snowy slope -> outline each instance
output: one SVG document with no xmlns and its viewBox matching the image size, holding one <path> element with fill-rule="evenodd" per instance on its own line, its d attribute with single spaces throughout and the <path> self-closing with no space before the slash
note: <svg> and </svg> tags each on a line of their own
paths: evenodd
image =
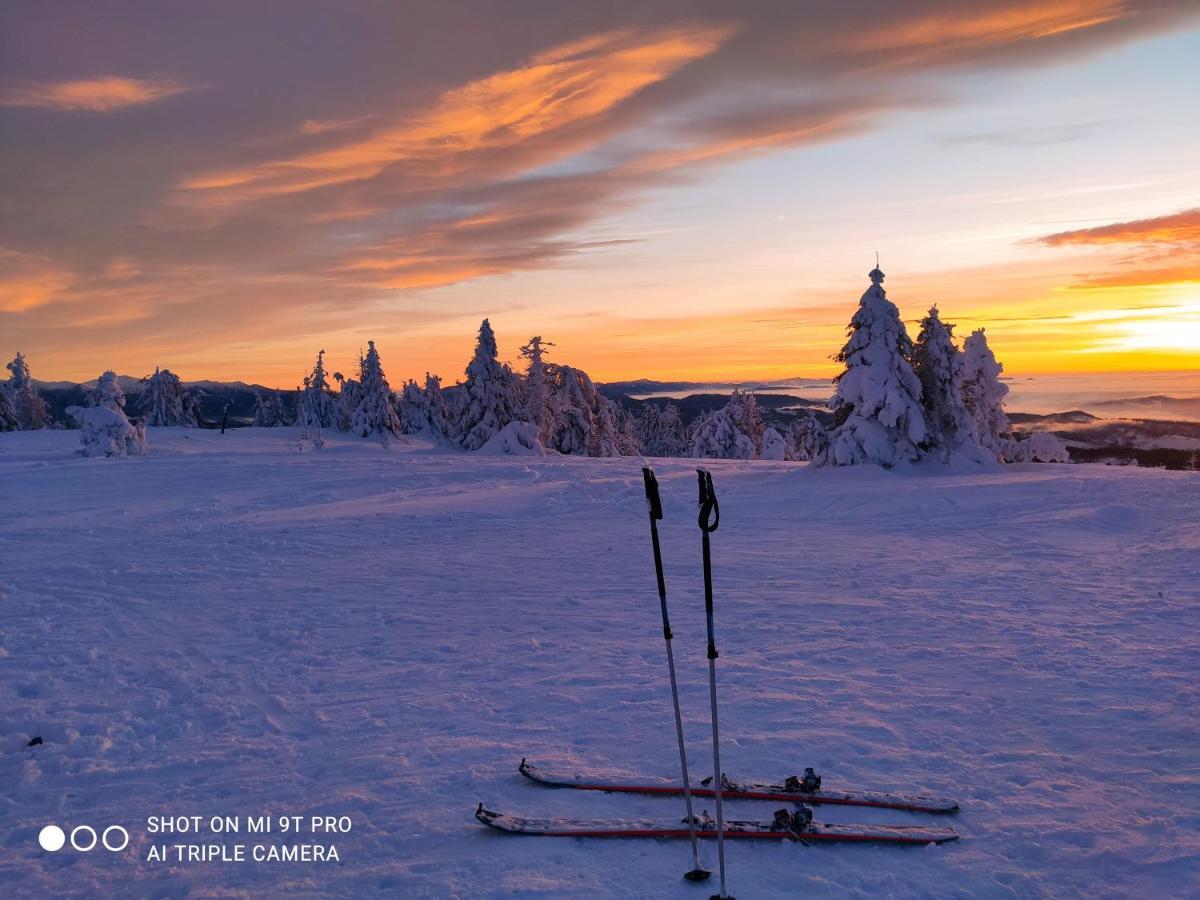
<svg viewBox="0 0 1200 900">
<path fill-rule="evenodd" d="M 638 460 L 490 457 L 334 438 L 322 452 L 296 453 L 287 429 L 218 432 L 151 429 L 149 458 L 77 460 L 73 432 L 0 434 L 0 887 L 7 896 L 702 897 L 711 891 L 679 880 L 689 861 L 686 843 L 520 838 L 489 833 L 471 819 L 476 801 L 517 815 L 660 816 L 683 812 L 681 801 L 541 789 L 516 774 L 522 754 L 543 762 L 671 774 L 675 755 Z M 954 795 L 964 808 L 952 821 L 964 839 L 938 849 L 730 845 L 730 889 L 739 897 L 1156 897 L 1200 895 L 1200 565 L 1200 475 L 1095 466 L 1023 466 L 980 477 L 901 476 L 870 469 L 809 471 L 797 463 L 712 463 L 723 516 L 714 543 L 724 766 L 732 776 L 781 777 L 813 764 L 832 788 L 842 783 Z M 148 863 L 151 815 L 259 815 L 350 815 L 354 830 L 335 838 L 341 863 Z M 695 768 L 710 763 L 694 472 L 686 459 L 658 464 L 666 510 L 663 537 L 686 722 Z M 127 853 L 40 850 L 36 834 L 48 824 L 124 824 L 133 835 Z M 928 822 L 906 813 L 823 808 L 818 819 Z M 730 803 L 731 817 L 769 817 L 771 804 Z"/>
</svg>

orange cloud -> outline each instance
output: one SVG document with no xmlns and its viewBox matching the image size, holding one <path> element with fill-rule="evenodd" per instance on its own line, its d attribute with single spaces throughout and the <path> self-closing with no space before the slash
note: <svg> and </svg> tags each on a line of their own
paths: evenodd
<svg viewBox="0 0 1200 900">
<path fill-rule="evenodd" d="M 414 174 L 446 179 L 470 167 L 472 154 L 503 151 L 595 120 L 645 88 L 666 78 L 687 63 L 715 51 L 732 30 L 727 26 L 697 25 L 650 32 L 623 30 L 596 35 L 552 49 L 533 58 L 527 65 L 468 83 L 443 93 L 432 109 L 396 127 L 381 129 L 368 137 L 325 150 L 261 164 L 212 173 L 186 180 L 182 186 L 190 191 L 217 193 L 219 202 L 235 203 L 294 193 L 370 178 L 393 166 L 405 165 Z"/>
<path fill-rule="evenodd" d="M 42 258 L 0 248 L 0 312 L 16 313 L 28 311 L 54 302 L 75 280 L 71 273 Z"/>
<path fill-rule="evenodd" d="M 1195 208 L 1171 215 L 1116 223 L 1099 227 L 1061 232 L 1040 237 L 1036 241 L 1051 246 L 1153 243 L 1158 244 L 1187 244 L 1200 243 L 1200 208 Z"/>
<path fill-rule="evenodd" d="M 171 79 L 140 79 L 112 76 L 88 79 L 53 82 L 32 82 L 10 88 L 0 94 L 0 105 L 14 107 L 31 107 L 65 111 L 108 112 L 154 102 L 183 92 L 190 89 Z"/>
<path fill-rule="evenodd" d="M 924 48 L 991 46 L 1040 39 L 1093 27 L 1131 15 L 1125 3 L 1114 0 L 1058 0 L 1058 2 L 1042 2 L 1018 4 L 1002 4 L 1002 9 L 974 9 L 965 5 L 958 16 L 941 13 L 899 22 L 890 22 L 848 42 L 857 50 L 876 51 L 914 51 Z"/>
</svg>

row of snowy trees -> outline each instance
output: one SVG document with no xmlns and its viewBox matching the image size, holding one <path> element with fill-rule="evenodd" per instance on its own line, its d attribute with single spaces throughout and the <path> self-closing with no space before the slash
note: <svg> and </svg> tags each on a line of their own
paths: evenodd
<svg viewBox="0 0 1200 900">
<path fill-rule="evenodd" d="M 327 374 L 323 349 L 297 391 L 293 416 L 279 391 L 257 392 L 254 425 L 264 427 L 297 424 L 302 437 L 320 445 L 323 431 L 334 428 L 386 443 L 402 435 L 420 435 L 475 451 L 496 445 L 592 456 L 638 455 L 741 459 L 810 460 L 822 465 L 893 464 L 931 458 L 943 463 L 1067 459 L 1065 447 L 1052 434 L 1040 433 L 1017 443 L 1003 410 L 1007 390 L 982 328 L 968 337 L 960 351 L 935 306 L 923 320 L 915 343 L 883 288 L 884 273 L 876 267 L 848 328 L 849 339 L 836 358 L 846 367 L 837 379 L 831 428 L 811 413 L 779 427 L 766 424 L 753 395 L 735 390 L 724 407 L 704 413 L 687 427 L 675 405 L 647 402 L 637 417 L 601 393 L 583 370 L 547 359 L 553 344 L 536 335 L 518 350 L 525 367 L 521 373 L 500 361 L 496 338 L 488 320 L 483 320 L 464 381 L 444 390 L 438 376 L 426 373 L 423 384 L 407 380 L 398 392 L 392 391 L 373 340 L 359 359 L 356 379 Z M 158 369 L 144 380 L 140 403 L 145 425 L 199 426 L 196 401 L 169 369 Z M 0 394 L 0 423 L 8 427 L 39 427 L 46 422 L 45 405 L 34 389 L 21 354 L 8 367 L 12 375 Z M 125 402 L 114 374 L 106 371 L 87 406 L 119 413 L 124 422 L 108 422 L 116 438 L 128 442 Z M 144 447 L 144 429 L 134 441 Z"/>
<path fill-rule="evenodd" d="M 564 453 L 598 456 L 635 455 L 641 448 L 638 425 L 630 413 L 601 394 L 586 373 L 577 368 L 549 362 L 546 357 L 550 343 L 535 335 L 519 350 L 527 369 L 521 374 L 500 361 L 497 342 L 488 319 L 480 325 L 474 354 L 465 369 L 465 380 L 444 391 L 439 376 L 426 373 L 423 385 L 409 379 L 398 392 L 392 392 L 373 341 L 360 361 L 357 380 L 333 375 L 340 389 L 335 393 L 328 381 L 322 350 L 297 395 L 296 424 L 311 438 L 330 427 L 385 441 L 401 435 L 418 435 L 480 451 L 514 423 L 526 423 L 529 442 Z M 272 393 L 258 395 L 255 424 L 272 425 L 287 422 L 280 397 Z"/>
</svg>

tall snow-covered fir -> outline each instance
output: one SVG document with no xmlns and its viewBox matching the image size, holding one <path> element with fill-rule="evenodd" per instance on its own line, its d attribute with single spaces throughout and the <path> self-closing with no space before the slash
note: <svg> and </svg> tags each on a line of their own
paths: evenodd
<svg viewBox="0 0 1200 900">
<path fill-rule="evenodd" d="M 943 322 L 935 305 L 921 323 L 921 328 L 912 352 L 912 366 L 922 386 L 922 401 L 926 414 L 926 435 L 925 446 L 943 462 L 949 462 L 956 456 L 979 460 L 980 446 L 976 438 L 974 418 L 966 406 L 963 397 L 963 373 L 961 353 L 953 342 L 953 325 Z"/>
<path fill-rule="evenodd" d="M 510 370 L 499 362 L 496 339 L 488 319 L 484 319 L 480 327 L 474 356 L 466 368 L 466 380 L 461 386 L 462 404 L 455 433 L 460 443 L 468 450 L 477 450 L 506 425 L 516 418 L 517 401 L 515 379 Z"/>
<path fill-rule="evenodd" d="M 828 450 L 818 462 L 835 465 L 878 464 L 887 467 L 921 458 L 920 447 L 926 437 L 921 385 L 909 362 L 912 344 L 895 305 L 888 300 L 883 285 L 884 273 L 877 267 L 869 273 L 872 284 L 861 297 L 859 307 L 848 328 L 849 340 L 835 359 L 845 364 L 845 370 L 836 378 L 835 425 Z"/>
<path fill-rule="evenodd" d="M 50 423 L 50 415 L 47 405 L 38 393 L 33 383 L 29 366 L 24 355 L 18 352 L 13 360 L 5 366 L 11 374 L 4 388 L 7 394 L 8 404 L 21 430 L 35 430 L 47 427 Z"/>
<path fill-rule="evenodd" d="M 146 426 L 173 426 L 195 428 L 199 426 L 194 399 L 184 388 L 180 379 L 168 369 L 156 368 L 155 373 L 143 379 L 144 388 L 141 394 L 141 406 Z"/>
<path fill-rule="evenodd" d="M 984 329 L 980 328 L 972 333 L 964 342 L 962 360 L 962 395 L 965 406 L 974 420 L 976 435 L 980 445 L 1002 462 L 1005 458 L 1005 447 L 1011 428 L 1004 410 L 1004 399 L 1010 389 L 999 379 L 1004 367 L 996 359 L 988 345 Z"/>
<path fill-rule="evenodd" d="M 392 393 L 382 368 L 379 356 L 373 341 L 369 341 L 367 353 L 363 360 L 358 402 L 351 417 L 351 430 L 362 437 L 377 435 L 387 444 L 389 436 L 400 436 L 402 432 L 401 424 L 392 403 Z"/>
<path fill-rule="evenodd" d="M 531 337 L 527 343 L 519 349 L 521 356 L 528 361 L 523 381 L 523 420 L 533 423 L 538 429 L 539 440 L 546 441 L 550 436 L 554 414 L 551 404 L 551 393 L 549 389 L 547 365 L 544 359 L 548 347 L 556 346 L 551 342 L 544 341 L 540 335 Z"/>
<path fill-rule="evenodd" d="M 331 428 L 337 424 L 337 413 L 336 402 L 329 385 L 323 359 L 325 351 L 323 349 L 318 352 L 314 367 L 305 377 L 303 387 L 297 397 L 297 424 L 303 428 Z"/>
</svg>

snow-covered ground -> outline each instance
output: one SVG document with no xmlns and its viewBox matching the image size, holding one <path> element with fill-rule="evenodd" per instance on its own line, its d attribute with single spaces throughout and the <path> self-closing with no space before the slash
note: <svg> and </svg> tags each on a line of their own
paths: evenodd
<svg viewBox="0 0 1200 900">
<path fill-rule="evenodd" d="M 489 833 L 471 818 L 476 802 L 523 815 L 681 816 L 682 801 L 541 789 L 516 774 L 519 759 L 670 774 L 676 761 L 639 466 L 637 459 L 497 458 L 333 438 L 323 451 L 297 453 L 289 429 L 218 432 L 151 429 L 149 457 L 119 460 L 74 459 L 76 433 L 0 434 L 0 891 L 6 896 L 707 897 L 713 887 L 684 883 L 687 843 L 524 838 Z M 730 845 L 730 889 L 739 897 L 1184 897 L 1200 892 L 1200 475 L 1096 466 L 1021 466 L 983 476 L 896 475 L 870 469 L 811 471 L 796 463 L 713 463 L 723 519 L 713 538 L 724 766 L 732 776 L 777 777 L 815 766 L 827 784 L 923 790 L 960 799 L 959 842 L 938 848 Z M 146 833 L 150 815 L 349 815 L 350 833 L 300 839 L 337 846 L 340 863 L 146 862 L 151 844 L 181 842 Z M 711 764 L 694 470 L 686 459 L 658 462 L 667 515 L 662 528 L 688 737 L 696 770 Z M 127 826 L 133 841 L 125 853 L 41 850 L 37 835 L 45 823 Z M 819 808 L 818 820 L 947 821 L 897 812 Z M 732 817 L 769 817 L 770 803 L 730 803 Z M 201 843 L 233 844 L 236 837 L 202 835 Z"/>
</svg>

